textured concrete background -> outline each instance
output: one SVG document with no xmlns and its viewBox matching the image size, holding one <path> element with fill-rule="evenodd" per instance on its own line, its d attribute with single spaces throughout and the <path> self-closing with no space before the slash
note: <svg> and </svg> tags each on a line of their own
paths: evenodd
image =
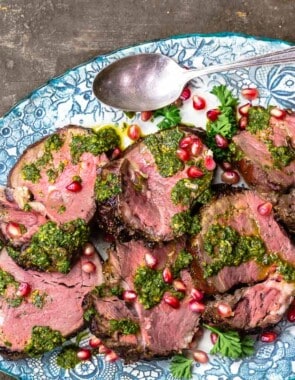
<svg viewBox="0 0 295 380">
<path fill-rule="evenodd" d="M 278 38 L 295 42 L 295 24 L 294 20 L 295 0 L 116 0 L 0 0 L 0 116 L 6 112 L 18 101 L 28 93 L 54 76 L 95 56 L 127 45 L 154 39 L 163 38 L 173 35 L 190 33 L 239 32 L 273 38 Z M 10 378 L 0 374 L 0 380 Z"/>
</svg>

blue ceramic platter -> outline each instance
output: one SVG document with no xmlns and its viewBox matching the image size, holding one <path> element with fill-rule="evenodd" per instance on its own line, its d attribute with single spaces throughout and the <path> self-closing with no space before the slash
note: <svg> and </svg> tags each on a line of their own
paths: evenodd
<svg viewBox="0 0 295 380">
<path fill-rule="evenodd" d="M 92 93 L 92 83 L 96 73 L 113 61 L 127 55 L 146 52 L 168 55 L 185 67 L 199 67 L 228 62 L 280 49 L 286 48 L 289 44 L 284 41 L 259 39 L 248 36 L 231 34 L 195 35 L 178 36 L 163 40 L 150 42 L 116 51 L 107 55 L 100 56 L 51 80 L 44 86 L 36 90 L 14 107 L 0 121 L 0 184 L 5 184 L 7 175 L 19 156 L 27 146 L 58 128 L 71 123 L 89 127 L 102 124 L 115 123 L 120 124 L 127 120 L 124 113 L 106 106 L 98 102 Z M 290 380 L 295 377 L 295 327 L 284 320 L 276 328 L 280 337 L 272 344 L 257 342 L 255 355 L 242 361 L 236 361 L 211 355 L 209 364 L 204 365 L 194 364 L 193 380 L 247 380 Z M 13 361 L 0 358 L 0 370 L 20 379 L 33 380 L 71 379 L 76 380 L 175 380 L 169 372 L 169 361 L 140 362 L 130 365 L 125 365 L 120 361 L 113 363 L 106 363 L 101 356 L 94 357 L 89 361 L 83 362 L 74 369 L 66 371 L 56 365 L 56 352 L 45 354 L 42 358 Z M 242 87 L 253 86 L 259 88 L 260 94 L 259 104 L 264 105 L 271 104 L 295 110 L 295 64 L 245 69 L 207 76 L 191 82 L 192 91 L 205 96 L 209 106 L 214 106 L 214 100 L 209 92 L 214 85 L 226 84 L 237 96 Z M 183 120 L 204 127 L 205 112 L 196 113 L 188 103 L 182 110 Z M 148 123 L 141 125 L 144 131 L 153 130 L 153 126 Z M 138 115 L 135 122 L 141 123 Z M 82 344 L 87 344 L 87 338 Z M 203 347 L 209 344 L 205 341 Z"/>
</svg>

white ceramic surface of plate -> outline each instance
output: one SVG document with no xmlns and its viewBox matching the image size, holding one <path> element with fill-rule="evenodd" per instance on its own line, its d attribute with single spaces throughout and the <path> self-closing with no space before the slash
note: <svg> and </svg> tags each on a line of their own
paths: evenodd
<svg viewBox="0 0 295 380">
<path fill-rule="evenodd" d="M 184 66 L 199 68 L 209 65 L 228 62 L 288 47 L 288 42 L 253 38 L 249 36 L 232 34 L 206 35 L 195 35 L 177 36 L 168 39 L 150 42 L 122 49 L 106 55 L 98 57 L 69 71 L 60 77 L 52 79 L 44 86 L 36 90 L 9 111 L 0 121 L 0 183 L 5 185 L 7 174 L 19 156 L 28 145 L 59 128 L 69 124 L 77 124 L 87 127 L 112 123 L 120 125 L 124 122 L 131 123 L 122 111 L 113 109 L 98 102 L 91 90 L 93 80 L 98 71 L 115 60 L 127 55 L 145 52 L 160 53 L 171 57 Z M 217 101 L 210 91 L 214 85 L 225 84 L 238 97 L 241 88 L 251 86 L 259 88 L 260 96 L 256 103 L 265 106 L 270 104 L 295 110 L 295 64 L 281 66 L 248 68 L 219 74 L 213 74 L 191 82 L 192 92 L 203 96 L 207 102 L 207 108 L 203 111 L 193 110 L 191 99 L 186 102 L 181 110 L 182 121 L 205 127 L 206 111 L 217 105 Z M 174 380 L 169 370 L 169 360 L 135 363 L 131 365 L 124 365 L 122 361 L 107 364 L 101 356 L 94 357 L 89 361 L 82 362 L 72 370 L 65 370 L 57 366 L 56 360 L 57 351 L 46 354 L 39 359 L 31 359 L 12 361 L 0 357 L 0 369 L 20 379 L 35 380 L 73 379 L 78 380 L 135 380 L 139 379 L 152 380 Z M 279 333 L 278 339 L 273 343 L 268 344 L 257 342 L 255 356 L 238 361 L 211 355 L 208 365 L 193 364 L 193 379 L 216 380 L 230 379 L 235 380 L 290 380 L 295 377 L 295 327 L 285 320 L 275 328 Z M 138 114 L 132 121 L 140 125 L 145 134 L 157 130 L 155 123 L 141 121 Z M 204 340 L 201 346 L 210 350 L 208 340 Z M 87 338 L 81 344 L 87 345 Z"/>
</svg>

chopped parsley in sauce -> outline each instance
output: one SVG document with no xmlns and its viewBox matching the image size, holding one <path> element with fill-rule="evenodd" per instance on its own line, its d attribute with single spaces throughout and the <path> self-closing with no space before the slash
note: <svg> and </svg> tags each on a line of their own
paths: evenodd
<svg viewBox="0 0 295 380">
<path fill-rule="evenodd" d="M 123 334 L 123 335 L 136 334 L 139 330 L 140 329 L 139 324 L 127 318 L 117 320 L 113 319 L 110 320 L 110 331 L 111 333 L 115 332 L 119 332 Z"/>
<path fill-rule="evenodd" d="M 75 368 L 76 365 L 80 363 L 80 359 L 78 358 L 77 353 L 79 351 L 79 347 L 73 344 L 72 345 L 68 345 L 62 348 L 62 349 L 58 354 L 56 358 L 56 362 L 59 367 L 66 369 L 70 369 Z"/>
<path fill-rule="evenodd" d="M 65 339 L 59 331 L 54 330 L 47 326 L 34 326 L 32 330 L 32 335 L 30 340 L 25 347 L 24 351 L 31 357 L 37 357 L 41 355 L 45 352 L 50 351 L 64 343 Z"/>
<path fill-rule="evenodd" d="M 117 175 L 113 173 L 108 173 L 106 177 L 102 175 L 98 175 L 98 176 L 95 183 L 95 196 L 97 201 L 99 202 L 103 202 L 119 194 L 122 190 L 121 191 L 121 186 L 120 177 Z"/>
<path fill-rule="evenodd" d="M 186 233 L 190 235 L 193 235 L 199 232 L 201 229 L 200 223 L 198 215 L 194 215 L 192 216 L 189 210 L 187 210 L 178 213 L 174 215 L 173 216 L 171 220 L 171 227 L 175 236 L 180 236 Z"/>
</svg>

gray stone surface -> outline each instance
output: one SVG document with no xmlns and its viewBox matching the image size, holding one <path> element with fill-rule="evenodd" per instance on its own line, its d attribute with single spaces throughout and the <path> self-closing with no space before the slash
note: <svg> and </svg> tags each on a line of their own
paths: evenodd
<svg viewBox="0 0 295 380">
<path fill-rule="evenodd" d="M 260 36 L 283 39 L 295 42 L 294 0 L 134 0 L 0 0 L 0 116 L 8 111 L 17 101 L 52 77 L 97 55 L 128 45 L 153 39 L 164 38 L 175 34 L 224 32 L 224 31 L 239 32 Z M 9 379 L 4 375 L 0 375 L 0 380 Z"/>
</svg>

